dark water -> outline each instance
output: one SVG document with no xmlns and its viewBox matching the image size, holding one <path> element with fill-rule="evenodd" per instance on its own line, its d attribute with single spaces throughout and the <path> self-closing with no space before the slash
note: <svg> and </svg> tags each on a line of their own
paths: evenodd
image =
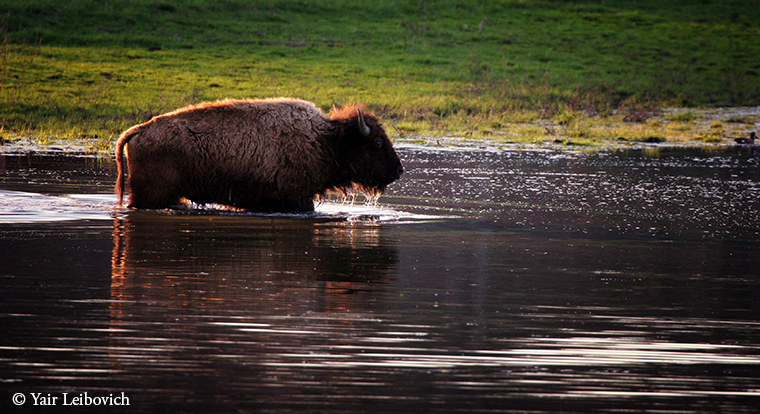
<svg viewBox="0 0 760 414">
<path fill-rule="evenodd" d="M 590 154 L 526 151 L 439 151 L 406 146 L 399 150 L 407 173 L 381 198 L 379 207 L 326 205 L 314 216 L 260 216 L 206 210 L 145 212 L 114 209 L 113 164 L 107 159 L 52 156 L 0 155 L 0 412 L 15 411 L 14 394 L 24 394 L 23 412 L 53 412 L 34 405 L 34 395 L 63 409 L 64 397 L 128 397 L 130 407 L 77 406 L 74 412 L 442 412 L 588 413 L 593 412 L 706 413 L 756 412 L 760 402 L 760 161 L 748 151 L 660 150 Z"/>
</svg>

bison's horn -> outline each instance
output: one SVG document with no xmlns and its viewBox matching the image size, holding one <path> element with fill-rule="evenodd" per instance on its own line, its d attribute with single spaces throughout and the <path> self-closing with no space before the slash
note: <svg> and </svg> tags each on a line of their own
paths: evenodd
<svg viewBox="0 0 760 414">
<path fill-rule="evenodd" d="M 367 136 L 369 136 L 370 132 L 370 129 L 366 124 L 362 113 L 361 110 L 357 109 L 358 115 L 359 129 L 362 135 Z"/>
</svg>

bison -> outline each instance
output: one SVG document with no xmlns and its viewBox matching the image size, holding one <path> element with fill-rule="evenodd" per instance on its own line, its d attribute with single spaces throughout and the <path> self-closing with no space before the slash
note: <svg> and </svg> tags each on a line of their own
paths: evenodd
<svg viewBox="0 0 760 414">
<path fill-rule="evenodd" d="M 216 203 L 256 212 L 308 212 L 314 210 L 314 200 L 329 191 L 344 192 L 357 190 L 376 197 L 403 173 L 401 162 L 378 119 L 370 113 L 363 113 L 358 106 L 335 108 L 327 115 L 310 102 L 293 99 L 280 98 L 260 100 L 227 100 L 190 106 L 159 116 L 125 131 L 118 140 L 115 150 L 118 175 L 115 191 L 121 206 L 125 190 L 123 156 L 127 158 L 130 195 L 129 207 L 157 209 L 179 205 L 183 198 L 199 204 Z"/>
</svg>

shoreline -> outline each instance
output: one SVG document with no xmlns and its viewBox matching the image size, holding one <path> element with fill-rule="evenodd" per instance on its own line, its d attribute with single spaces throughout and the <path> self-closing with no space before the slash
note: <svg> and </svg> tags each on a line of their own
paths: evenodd
<svg viewBox="0 0 760 414">
<path fill-rule="evenodd" d="M 452 137 L 429 137 L 422 143 L 420 139 L 410 140 L 395 140 L 394 145 L 397 149 L 410 148 L 420 148 L 432 151 L 453 151 L 457 152 L 476 151 L 493 151 L 497 152 L 520 151 L 543 151 L 585 153 L 630 151 L 686 150 L 720 151 L 735 148 L 760 149 L 760 145 L 748 146 L 743 146 L 733 143 L 703 143 L 697 142 L 675 143 L 643 143 L 608 144 L 596 146 L 576 145 L 549 142 L 540 144 L 526 143 L 499 143 L 482 139 L 475 140 Z M 41 144 L 25 142 L 21 143 L 16 142 L 0 145 L 0 156 L 54 156 L 113 159 L 113 151 L 94 149 L 85 144 L 58 141 L 47 144 Z"/>
<path fill-rule="evenodd" d="M 526 150 L 575 151 L 599 152 L 629 150 L 679 148 L 703 148 L 707 150 L 725 149 L 738 146 L 733 138 L 746 137 L 753 131 L 760 131 L 760 106 L 751 107 L 695 108 L 663 108 L 644 122 L 624 122 L 613 118 L 580 117 L 572 124 L 560 124 L 550 118 L 528 123 L 513 123 L 485 134 L 474 130 L 466 134 L 458 133 L 405 134 L 398 131 L 391 122 L 386 122 L 386 130 L 397 147 L 421 146 L 433 149 L 518 151 Z M 28 135 L 13 137 L 0 141 L 0 155 L 22 155 L 31 154 L 99 157 L 112 156 L 116 138 L 110 141 L 107 149 L 103 149 L 103 139 L 98 137 L 68 138 L 42 137 Z M 622 135 L 627 131 L 640 134 L 640 139 L 615 138 L 616 131 Z M 519 131 L 542 131 L 534 133 Z M 760 147 L 760 141 L 754 145 Z"/>
</svg>

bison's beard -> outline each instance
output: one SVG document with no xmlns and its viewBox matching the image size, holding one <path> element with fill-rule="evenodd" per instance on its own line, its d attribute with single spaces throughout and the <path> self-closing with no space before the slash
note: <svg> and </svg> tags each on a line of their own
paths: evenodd
<svg viewBox="0 0 760 414">
<path fill-rule="evenodd" d="M 317 200 L 318 204 L 322 203 L 324 196 L 336 195 L 345 203 L 350 201 L 353 204 L 358 194 L 362 194 L 366 199 L 368 204 L 376 205 L 383 192 L 381 188 L 366 185 L 358 183 L 351 183 L 350 185 L 344 186 L 338 186 L 328 189 L 322 194 L 317 194 Z"/>
</svg>

